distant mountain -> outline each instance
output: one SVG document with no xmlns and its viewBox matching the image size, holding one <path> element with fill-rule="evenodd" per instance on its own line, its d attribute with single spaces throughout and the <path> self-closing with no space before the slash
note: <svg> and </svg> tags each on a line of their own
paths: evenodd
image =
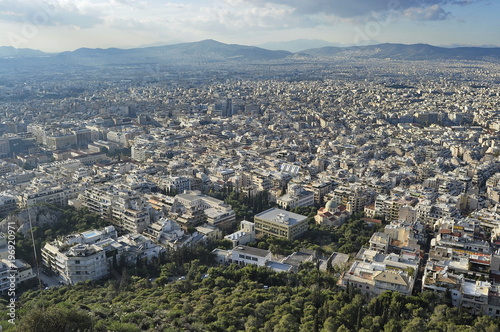
<svg viewBox="0 0 500 332">
<path fill-rule="evenodd" d="M 302 51 L 308 49 L 324 47 L 329 46 L 336 46 L 340 47 L 345 46 L 351 46 L 349 45 L 344 45 L 337 43 L 331 43 L 323 40 L 313 39 L 297 39 L 295 40 L 286 41 L 280 42 L 270 42 L 258 45 L 258 46 L 266 49 L 275 50 L 284 50 L 292 52 L 297 52 Z"/>
<path fill-rule="evenodd" d="M 359 58 L 388 58 L 398 60 L 443 60 L 447 59 L 462 60 L 482 60 L 490 58 L 500 59 L 500 48 L 461 47 L 455 48 L 446 48 L 433 46 L 425 44 L 415 44 L 411 45 L 399 44 L 379 44 L 381 45 L 361 46 L 355 46 L 343 48 L 337 47 L 325 47 L 313 49 L 308 49 L 297 54 L 316 57 L 330 57 L 328 56 Z"/>
<path fill-rule="evenodd" d="M 0 46 L 0 58 L 8 58 L 29 57 L 36 57 L 47 56 L 50 55 L 41 51 L 32 49 L 24 48 L 16 48 L 9 46 Z"/>
<path fill-rule="evenodd" d="M 128 49 L 118 49 L 114 48 L 106 49 L 93 49 L 83 48 L 70 52 L 63 52 L 58 55 L 61 59 L 82 61 L 95 60 L 102 64 L 107 63 L 114 63 L 118 64 L 125 63 L 150 62 L 153 60 L 160 62 L 167 62 L 172 64 L 189 63 L 232 61 L 266 61 L 279 59 L 287 57 L 293 53 L 285 51 L 274 51 L 252 46 L 248 46 L 232 44 L 226 44 L 212 40 L 204 40 L 199 42 L 184 43 L 162 46 Z"/>
<path fill-rule="evenodd" d="M 500 48 L 461 47 L 455 48 L 436 47 L 424 44 L 407 45 L 399 44 L 385 44 L 366 46 L 357 46 L 345 47 L 327 46 L 319 48 L 313 48 L 294 53 L 288 51 L 272 50 L 258 47 L 233 44 L 227 44 L 212 40 L 204 40 L 199 42 L 183 43 L 151 47 L 127 49 L 111 48 L 105 49 L 81 48 L 74 51 L 52 54 L 30 49 L 18 49 L 11 47 L 0 47 L 0 71 L 20 70 L 32 73 L 37 72 L 41 73 L 40 68 L 44 68 L 48 72 L 55 73 L 71 71 L 77 73 L 89 72 L 93 70 L 101 71 L 104 67 L 125 70 L 129 76 L 150 76 L 159 77 L 160 73 L 176 68 L 222 70 L 226 68 L 251 71 L 258 67 L 253 66 L 264 66 L 276 64 L 293 66 L 303 64 L 331 62 L 339 60 L 346 61 L 353 59 L 366 59 L 373 58 L 378 59 L 411 60 L 467 60 L 500 61 Z"/>
</svg>

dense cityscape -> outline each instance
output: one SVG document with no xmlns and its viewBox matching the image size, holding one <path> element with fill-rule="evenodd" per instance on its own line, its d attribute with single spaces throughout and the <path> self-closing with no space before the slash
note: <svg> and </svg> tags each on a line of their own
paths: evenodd
<svg viewBox="0 0 500 332">
<path fill-rule="evenodd" d="M 0 218 L 1 291 L 7 296 L 15 284 L 17 299 L 3 302 L 2 328 L 14 328 L 8 324 L 9 301 L 33 307 L 17 313 L 25 331 L 37 319 L 61 315 L 82 319 L 75 327 L 90 331 L 239 331 L 359 331 L 446 331 L 446 326 L 437 327 L 438 310 L 455 310 L 446 317 L 463 315 L 464 321 L 454 321 L 457 331 L 497 331 L 500 314 L 500 75 L 498 60 L 407 60 L 348 57 L 341 54 L 313 58 L 298 52 L 290 58 L 239 66 L 233 62 L 205 62 L 177 67 L 116 65 L 113 70 L 65 71 L 53 76 L 20 72 L 0 85 Z M 177 289 L 195 297 L 196 285 L 232 293 L 240 287 L 263 293 L 267 299 L 287 291 L 312 298 L 310 308 L 302 302 L 301 313 L 272 311 L 260 315 L 251 310 L 223 326 L 218 315 L 196 323 L 178 317 L 196 317 L 197 305 L 187 310 L 188 301 L 178 295 L 186 314 L 173 315 L 174 305 L 164 309 L 169 319 L 146 323 L 125 319 L 113 309 L 81 302 L 76 310 L 62 295 L 79 289 L 127 292 L 143 288 L 167 293 Z M 378 313 L 385 297 L 400 304 L 420 296 L 431 302 L 428 316 L 412 302 L 407 302 L 402 324 L 395 313 Z M 223 276 L 245 272 L 248 285 L 231 284 Z M 357 309 L 350 313 L 328 302 L 341 297 Z M 109 323 L 96 324 L 90 317 L 99 316 Z M 36 316 L 39 304 L 52 308 Z M 53 305 L 66 300 L 65 313 Z M 310 321 L 305 320 L 307 310 L 314 312 Z M 326 292 L 316 299 L 314 289 Z M 345 318 L 333 319 L 330 310 Z M 8 278 L 15 271 L 15 282 Z"/>
</svg>

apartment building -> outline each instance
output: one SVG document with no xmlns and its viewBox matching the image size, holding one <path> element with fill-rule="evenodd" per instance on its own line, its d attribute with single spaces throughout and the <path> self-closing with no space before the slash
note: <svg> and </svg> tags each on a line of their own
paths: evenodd
<svg viewBox="0 0 500 332">
<path fill-rule="evenodd" d="M 59 275 L 68 283 L 73 284 L 81 281 L 90 280 L 96 280 L 108 276 L 113 265 L 120 264 L 125 264 L 129 266 L 134 266 L 138 260 L 145 261 L 149 261 L 159 256 L 164 249 L 156 244 L 149 238 L 140 234 L 127 234 L 117 238 L 117 232 L 113 226 L 108 226 L 101 230 L 92 230 L 80 233 L 69 235 L 62 239 L 57 240 L 51 243 L 47 243 L 42 249 L 42 260 L 44 265 Z M 120 257 L 124 257 L 125 261 L 121 261 Z"/>
<path fill-rule="evenodd" d="M 385 195 L 378 195 L 375 200 L 374 208 L 375 210 L 375 215 L 380 216 L 385 216 L 387 221 L 397 220 L 399 216 L 400 209 L 404 206 L 415 206 L 417 202 L 418 202 L 416 198 L 409 196 L 401 197 Z"/>
<path fill-rule="evenodd" d="M 35 273 L 30 265 L 24 261 L 20 259 L 16 259 L 13 261 L 5 259 L 1 259 L 0 264 L 0 293 L 4 294 L 8 292 L 11 287 L 12 281 L 13 280 L 9 278 L 13 275 L 15 276 L 15 285 L 19 285 L 27 281 L 36 277 Z"/>
<path fill-rule="evenodd" d="M 20 207 L 26 207 L 41 203 L 49 203 L 61 205 L 67 205 L 69 199 L 75 198 L 82 189 L 82 185 L 67 185 L 56 182 L 47 178 L 35 178 L 25 190 L 17 197 Z"/>
<path fill-rule="evenodd" d="M 359 186 L 353 185 L 349 186 L 340 186 L 334 189 L 332 199 L 340 205 L 344 205 L 351 214 L 363 211 L 365 206 L 372 200 L 371 197 L 372 197 L 371 193 Z"/>
<path fill-rule="evenodd" d="M 289 184 L 288 189 L 286 194 L 278 198 L 277 199 L 277 203 L 280 208 L 285 209 L 292 209 L 297 207 L 308 206 L 314 206 L 314 192 L 306 190 L 300 185 L 296 184 Z"/>
<path fill-rule="evenodd" d="M 86 244 L 77 244 L 66 250 L 62 247 L 47 243 L 42 250 L 42 257 L 44 265 L 60 275 L 67 283 L 74 284 L 81 281 L 92 280 L 96 280 L 108 276 L 110 269 L 110 265 L 106 258 L 105 252 L 103 248 L 95 244 L 88 245 Z"/>
<path fill-rule="evenodd" d="M 410 252 L 404 252 L 400 254 L 382 254 L 373 249 L 362 248 L 356 257 L 356 261 L 351 266 L 347 272 L 343 273 L 339 281 L 339 285 L 343 287 L 352 286 L 363 293 L 375 296 L 387 290 L 400 292 L 405 295 L 411 295 L 415 283 L 415 279 L 420 262 L 419 256 Z"/>
<path fill-rule="evenodd" d="M 7 192 L 4 192 L 0 193 L 0 218 L 4 218 L 5 217 L 18 208 L 18 203 L 17 199 L 14 195 Z"/>
<path fill-rule="evenodd" d="M 180 248 L 184 246 L 190 245 L 196 241 L 197 241 L 197 234 L 190 234 L 184 231 L 180 225 L 175 221 L 167 218 L 163 218 L 148 226 L 144 232 L 143 235 L 148 238 L 162 246 L 166 248 L 175 250 Z M 205 235 L 201 234 L 202 238 Z"/>
<path fill-rule="evenodd" d="M 306 186 L 306 189 L 313 192 L 314 196 L 314 203 L 317 204 L 322 204 L 325 196 L 332 191 L 333 187 L 333 183 L 331 182 L 315 182 Z"/>
<path fill-rule="evenodd" d="M 151 207 L 143 196 L 136 192 L 125 188 L 123 186 L 105 185 L 103 186 L 96 186 L 86 189 L 78 198 L 82 205 L 88 208 L 92 212 L 100 214 L 103 218 L 107 218 L 116 226 L 123 230 L 135 233 L 142 233 L 150 223 L 150 219 Z"/>
</svg>

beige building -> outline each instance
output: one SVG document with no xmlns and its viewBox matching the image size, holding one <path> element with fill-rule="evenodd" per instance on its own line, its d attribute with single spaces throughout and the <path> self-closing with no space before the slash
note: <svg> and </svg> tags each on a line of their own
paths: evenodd
<svg viewBox="0 0 500 332">
<path fill-rule="evenodd" d="M 119 186 L 102 186 L 98 187 L 93 187 L 88 189 L 78 197 L 80 202 L 91 211 L 111 220 L 118 228 L 131 232 L 140 233 L 145 230 L 150 223 L 150 211 L 151 207 L 143 197 L 136 192 Z"/>
<path fill-rule="evenodd" d="M 344 273 L 339 281 L 339 285 L 343 287 L 351 286 L 357 289 L 363 293 L 375 296 L 382 293 L 387 290 L 396 291 L 405 295 L 411 295 L 415 281 L 415 277 L 419 267 L 420 261 L 419 256 L 413 253 L 407 252 L 398 255 L 394 254 L 384 255 L 373 249 L 362 248 L 358 254 L 355 261 L 347 272 Z"/>
<path fill-rule="evenodd" d="M 308 227 L 307 217 L 305 216 L 294 213 L 288 211 L 275 208 L 271 208 L 254 216 L 255 229 L 257 233 L 267 234 L 272 236 L 281 237 L 289 239 L 294 239 L 306 231 Z"/>
<path fill-rule="evenodd" d="M 316 223 L 320 225 L 333 226 L 339 226 L 343 224 L 347 219 L 349 215 L 348 211 L 347 211 L 345 206 L 339 206 L 338 203 L 333 200 L 331 200 L 326 203 L 325 207 L 322 207 L 319 209 L 315 218 Z"/>
</svg>

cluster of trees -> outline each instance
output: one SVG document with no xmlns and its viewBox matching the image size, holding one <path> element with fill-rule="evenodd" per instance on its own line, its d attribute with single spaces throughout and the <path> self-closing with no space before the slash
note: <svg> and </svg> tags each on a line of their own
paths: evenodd
<svg viewBox="0 0 500 332">
<path fill-rule="evenodd" d="M 96 228 L 101 228 L 108 225 L 101 217 L 85 208 L 77 210 L 73 207 L 69 206 L 62 207 L 54 205 L 46 204 L 45 206 L 55 214 L 59 216 L 57 221 L 51 224 L 47 223 L 40 227 L 33 227 L 33 232 L 38 259 L 41 257 L 41 249 L 45 243 L 55 240 L 57 237 L 62 236 L 76 232 L 81 232 Z M 31 231 L 26 234 L 19 232 L 16 235 L 16 256 L 26 261 L 34 266 L 35 260 L 33 248 L 33 242 L 31 236 Z"/>
<path fill-rule="evenodd" d="M 15 327 L 7 322 L 8 300 L 0 300 L 1 325 L 4 331 L 121 331 L 304 331 L 322 332 L 337 331 L 387 332 L 448 331 L 500 332 L 500 320 L 487 317 L 473 317 L 457 308 L 451 307 L 447 298 L 438 294 L 425 292 L 417 296 L 403 296 L 398 293 L 387 292 L 373 298 L 366 297 L 352 288 L 343 289 L 338 287 L 335 275 L 320 271 L 313 263 L 303 264 L 297 274 L 276 273 L 264 267 L 231 265 L 227 267 L 215 266 L 211 251 L 215 246 L 228 244 L 220 240 L 205 247 L 184 248 L 166 253 L 156 261 L 121 270 L 122 274 L 119 280 L 80 283 L 74 286 L 62 286 L 45 290 L 27 291 L 18 298 L 17 320 Z M 355 216 L 342 226 L 333 228 L 310 224 L 309 230 L 300 238 L 294 241 L 266 236 L 253 245 L 282 254 L 287 254 L 302 248 L 316 249 L 328 253 L 335 251 L 350 253 L 358 251 L 369 239 L 371 234 L 384 226 L 370 226 Z M 96 215 L 84 210 L 54 207 L 60 211 L 61 217 L 57 224 L 34 229 L 38 251 L 44 242 L 66 234 L 105 226 L 105 222 Z M 252 211 L 265 210 L 269 205 L 264 197 L 252 197 L 231 191 L 225 199 L 230 204 L 240 204 L 242 210 Z M 25 238 L 18 234 L 18 257 L 33 260 L 33 253 L 30 237 Z M 314 208 L 293 210 L 312 218 L 316 212 Z"/>
<path fill-rule="evenodd" d="M 122 160 L 126 160 L 130 158 L 131 156 L 131 149 L 130 147 L 126 148 L 115 149 L 115 150 L 111 152 L 105 147 L 101 147 L 101 152 L 105 152 L 107 156 L 111 158 L 117 158 L 118 161 Z"/>
<path fill-rule="evenodd" d="M 375 232 L 383 230 L 384 225 L 370 225 L 361 220 L 356 217 L 352 217 L 346 223 L 339 227 L 333 227 L 316 225 L 314 222 L 310 222 L 307 231 L 295 240 L 291 240 L 269 236 L 264 236 L 255 243 L 248 244 L 263 249 L 270 250 L 275 254 L 288 255 L 295 251 L 302 249 L 313 249 L 318 251 L 319 253 L 330 254 L 334 252 L 348 253 L 354 253 L 360 250 L 362 246 L 367 244 L 372 234 Z M 315 213 L 313 209 L 309 211 L 299 211 L 310 217 Z"/>
<path fill-rule="evenodd" d="M 322 248 L 327 253 L 335 252 L 348 253 L 354 253 L 359 251 L 363 245 L 366 245 L 374 232 L 383 231 L 385 225 L 372 225 L 367 223 L 355 216 L 353 216 L 345 223 L 339 227 L 334 227 L 322 226 L 314 224 L 310 225 L 308 231 L 302 236 L 303 241 L 316 244 Z"/>
<path fill-rule="evenodd" d="M 162 277 L 154 280 L 133 276 L 121 281 L 109 281 L 98 284 L 88 282 L 41 291 L 30 291 L 21 296 L 17 325 L 13 326 L 5 321 L 0 322 L 4 331 L 128 331 L 286 331 L 328 332 L 334 331 L 390 332 L 447 331 L 499 332 L 500 320 L 487 317 L 472 317 L 455 308 L 448 306 L 438 294 L 425 292 L 417 296 L 406 297 L 396 293 L 386 292 L 374 298 L 365 297 L 352 288 L 339 289 L 332 275 L 321 272 L 311 264 L 307 264 L 296 274 L 275 273 L 266 268 L 253 266 L 210 267 L 196 260 L 182 262 L 188 263 L 188 273 L 181 280 L 171 281 Z M 7 317 L 7 301 L 2 301 L 0 308 L 0 317 Z"/>
<path fill-rule="evenodd" d="M 266 191 L 259 192 L 253 195 L 251 193 L 240 191 L 241 192 L 231 191 L 224 198 L 225 203 L 231 205 L 236 215 L 237 220 L 242 220 L 245 218 L 250 218 L 254 215 L 266 210 L 272 207 L 272 205 L 269 201 L 269 193 Z"/>
</svg>

